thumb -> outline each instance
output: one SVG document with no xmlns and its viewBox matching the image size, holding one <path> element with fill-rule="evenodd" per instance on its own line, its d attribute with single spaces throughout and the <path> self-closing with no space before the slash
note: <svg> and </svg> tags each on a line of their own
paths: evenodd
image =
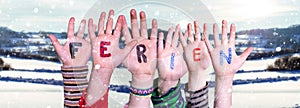
<svg viewBox="0 0 300 108">
<path fill-rule="evenodd" d="M 253 49 L 254 48 L 250 47 L 246 49 L 240 56 L 241 60 L 244 61 L 245 61 L 250 54 Z"/>
<path fill-rule="evenodd" d="M 62 50 L 61 49 L 60 47 L 61 47 L 60 43 L 56 37 L 52 34 L 48 34 L 49 37 L 57 53 L 58 53 Z"/>
</svg>

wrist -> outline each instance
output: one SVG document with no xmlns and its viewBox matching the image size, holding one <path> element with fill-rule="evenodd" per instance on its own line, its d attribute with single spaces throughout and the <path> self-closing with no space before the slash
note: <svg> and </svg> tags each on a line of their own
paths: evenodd
<svg viewBox="0 0 300 108">
<path fill-rule="evenodd" d="M 179 82 L 179 78 L 178 80 L 164 80 L 160 78 L 158 78 L 158 91 L 160 95 L 164 95 L 165 94 L 172 88 L 176 87 Z"/>
<path fill-rule="evenodd" d="M 216 96 L 221 97 L 231 97 L 232 93 L 232 87 L 233 81 L 233 77 L 231 77 L 225 76 L 227 77 L 221 76 L 223 77 L 216 77 L 216 83 L 215 92 Z"/>
<path fill-rule="evenodd" d="M 204 71 L 200 71 L 202 72 L 190 72 L 189 75 L 188 90 L 191 91 L 195 91 L 205 87 L 206 85 L 206 76 Z"/>
<path fill-rule="evenodd" d="M 147 89 L 151 87 L 153 87 L 154 75 L 137 75 L 139 76 L 135 75 L 132 75 L 132 77 L 131 86 L 136 88 L 143 89 Z"/>
</svg>

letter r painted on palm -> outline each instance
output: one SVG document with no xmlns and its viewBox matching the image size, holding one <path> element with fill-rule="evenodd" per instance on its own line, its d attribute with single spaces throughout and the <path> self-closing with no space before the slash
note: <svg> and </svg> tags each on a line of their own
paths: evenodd
<svg viewBox="0 0 300 108">
<path fill-rule="evenodd" d="M 136 48 L 137 54 L 137 58 L 139 63 L 142 63 L 142 58 L 144 62 L 147 63 L 147 58 L 145 54 L 144 54 L 146 51 L 146 46 L 143 44 L 139 44 L 141 45 L 137 45 Z"/>
</svg>

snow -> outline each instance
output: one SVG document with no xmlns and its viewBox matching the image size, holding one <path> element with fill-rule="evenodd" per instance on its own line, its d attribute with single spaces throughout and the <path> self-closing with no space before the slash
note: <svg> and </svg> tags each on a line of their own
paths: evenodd
<svg viewBox="0 0 300 108">
<path fill-rule="evenodd" d="M 10 64 L 12 68 L 19 69 L 26 69 L 30 70 L 39 69 L 45 69 L 60 70 L 61 65 L 60 63 L 50 62 L 36 60 L 26 59 L 9 58 L 8 58 L 1 56 L 0 57 L 1 58 L 3 59 L 5 63 Z"/>
<path fill-rule="evenodd" d="M 35 78 L 49 79 L 62 80 L 63 78 L 62 79 L 62 74 L 60 73 L 45 73 L 33 72 L 29 72 L 13 71 L 0 71 L 0 75 L 2 76 L 15 77 L 30 78 L 32 78 L 37 79 Z"/>
</svg>

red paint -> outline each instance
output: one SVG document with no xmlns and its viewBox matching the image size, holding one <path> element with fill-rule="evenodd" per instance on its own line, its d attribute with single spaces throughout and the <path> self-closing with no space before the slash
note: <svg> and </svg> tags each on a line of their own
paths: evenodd
<svg viewBox="0 0 300 108">
<path fill-rule="evenodd" d="M 111 57 L 111 53 L 109 53 L 105 54 L 105 51 L 107 51 L 107 47 L 105 46 L 109 46 L 112 44 L 110 42 L 102 41 L 100 43 L 100 57 Z"/>
<path fill-rule="evenodd" d="M 200 50 L 202 49 L 198 48 L 194 48 L 193 53 L 193 57 L 195 62 L 201 61 L 200 60 Z"/>
</svg>

